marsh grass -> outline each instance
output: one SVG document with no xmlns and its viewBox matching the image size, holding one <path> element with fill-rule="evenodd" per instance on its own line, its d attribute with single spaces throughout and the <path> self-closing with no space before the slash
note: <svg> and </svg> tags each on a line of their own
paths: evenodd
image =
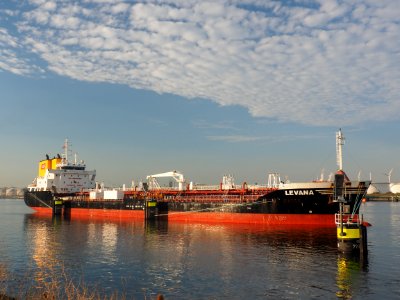
<svg viewBox="0 0 400 300">
<path fill-rule="evenodd" d="M 39 277 L 26 276 L 22 279 L 17 279 L 6 272 L 4 269 L 0 268 L 0 300 L 9 300 L 13 299 L 18 300 L 22 299 L 33 300 L 57 299 L 78 300 L 98 300 L 102 299 L 119 300 L 119 299 L 123 300 L 127 299 L 125 294 L 118 291 L 113 292 L 110 296 L 101 288 L 102 287 L 85 285 L 81 279 L 77 284 L 72 278 L 70 278 L 63 268 L 61 271 L 57 271 L 47 269 L 44 273 L 42 269 Z"/>
</svg>

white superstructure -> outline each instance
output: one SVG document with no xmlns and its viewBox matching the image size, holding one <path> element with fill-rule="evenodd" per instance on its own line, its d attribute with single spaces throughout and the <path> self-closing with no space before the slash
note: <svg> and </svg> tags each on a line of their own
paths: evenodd
<svg viewBox="0 0 400 300">
<path fill-rule="evenodd" d="M 29 191 L 51 191 L 58 194 L 67 194 L 76 193 L 86 189 L 94 189 L 96 185 L 95 179 L 96 175 L 96 170 L 88 171 L 86 170 L 86 166 L 83 161 L 77 163 L 77 158 L 75 153 L 74 163 L 68 160 L 69 156 L 68 154 L 69 150 L 68 140 L 66 139 L 63 147 L 65 151 L 63 155 L 57 155 L 56 157 L 50 158 L 46 154 L 46 159 L 39 162 L 38 176 L 28 188 Z"/>
</svg>

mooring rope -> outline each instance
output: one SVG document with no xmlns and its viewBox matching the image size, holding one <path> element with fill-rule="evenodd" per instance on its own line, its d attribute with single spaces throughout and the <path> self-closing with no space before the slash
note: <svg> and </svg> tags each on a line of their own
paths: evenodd
<svg viewBox="0 0 400 300">
<path fill-rule="evenodd" d="M 34 198 L 46 206 L 50 208 L 53 208 L 50 206 L 39 198 L 39 197 L 34 194 L 30 194 L 33 196 L 34 196 Z"/>
<path fill-rule="evenodd" d="M 353 208 L 352 217 L 353 218 L 356 212 L 357 211 L 358 211 L 361 205 L 362 201 L 362 200 L 367 192 L 367 188 L 364 192 L 360 198 L 358 197 L 362 194 L 360 193 L 361 187 L 359 187 L 359 190 L 356 198 L 356 202 Z"/>
</svg>

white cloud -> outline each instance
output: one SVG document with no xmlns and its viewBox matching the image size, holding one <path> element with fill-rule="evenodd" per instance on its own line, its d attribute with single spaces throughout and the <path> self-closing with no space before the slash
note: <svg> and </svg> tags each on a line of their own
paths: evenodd
<svg viewBox="0 0 400 300">
<path fill-rule="evenodd" d="M 224 136 L 209 136 L 206 138 L 212 141 L 220 141 L 232 143 L 247 142 L 252 142 L 256 141 L 269 140 L 269 138 L 265 137 L 254 136 L 238 135 L 228 135 Z"/>
<path fill-rule="evenodd" d="M 20 53 L 20 46 L 18 40 L 14 36 L 10 35 L 6 28 L 0 28 L 0 71 L 3 70 L 16 74 L 21 75 L 28 75 L 33 72 L 37 72 L 41 73 L 43 71 L 39 67 L 30 64 L 29 59 L 21 56 Z"/>
<path fill-rule="evenodd" d="M 192 121 L 192 123 L 195 127 L 203 129 L 213 129 L 211 130 L 218 129 L 224 129 L 233 130 L 237 131 L 238 129 L 232 121 L 222 121 L 215 123 L 210 123 L 209 121 L 200 119 L 201 120 L 196 120 Z"/>
<path fill-rule="evenodd" d="M 54 27 L 62 29 L 62 30 L 77 29 L 80 23 L 80 21 L 77 17 L 67 16 L 59 14 L 54 14 L 56 15 L 52 15 L 50 19 L 50 25 L 54 26 Z"/>
<path fill-rule="evenodd" d="M 5 9 L 3 11 L 2 9 L 2 13 L 5 15 L 3 16 L 14 16 L 18 14 L 18 12 L 10 9 Z"/>
<path fill-rule="evenodd" d="M 259 142 L 278 143 L 291 141 L 300 140 L 310 139 L 315 140 L 316 138 L 320 138 L 323 136 L 318 136 L 314 135 L 310 136 L 298 136 L 300 135 L 292 136 L 272 136 L 274 135 L 266 136 L 262 136 L 240 135 L 220 135 L 218 136 L 207 136 L 207 139 L 214 141 L 219 141 L 231 143 L 242 143 L 253 142 L 257 141 Z"/>
<path fill-rule="evenodd" d="M 117 14 L 119 13 L 126 12 L 129 8 L 130 7 L 129 4 L 125 3 L 119 3 L 117 4 L 112 6 L 111 8 L 111 12 Z"/>
<path fill-rule="evenodd" d="M 4 47 L 9 46 L 15 48 L 13 47 L 17 47 L 17 39 L 9 35 L 7 30 L 5 28 L 1 28 L 0 26 L 0 46 Z"/>
<path fill-rule="evenodd" d="M 398 55 L 400 48 L 400 26 L 398 22 L 400 7 L 398 0 L 373 2 L 356 1 L 352 3 L 333 0 L 313 1 L 274 2 L 253 0 L 200 2 L 196 1 L 158 0 L 136 3 L 99 0 L 88 0 L 78 3 L 41 1 L 35 0 L 14 23 L 20 33 L 11 36 L 10 32 L 0 32 L 1 68 L 19 74 L 25 74 L 37 69 L 26 59 L 21 59 L 32 51 L 45 61 L 50 71 L 80 80 L 120 83 L 136 88 L 152 90 L 161 93 L 171 93 L 190 98 L 197 97 L 208 99 L 223 105 L 240 105 L 246 107 L 252 115 L 283 121 L 315 125 L 353 124 L 373 120 L 398 119 L 400 114 L 399 94 L 400 62 Z"/>
<path fill-rule="evenodd" d="M 49 11 L 53 11 L 55 10 L 57 6 L 56 2 L 50 1 L 46 2 L 45 2 L 42 7 L 45 10 Z"/>
</svg>

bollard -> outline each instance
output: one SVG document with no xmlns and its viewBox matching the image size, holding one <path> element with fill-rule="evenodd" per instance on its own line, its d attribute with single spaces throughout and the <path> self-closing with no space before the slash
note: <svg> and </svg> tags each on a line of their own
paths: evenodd
<svg viewBox="0 0 400 300">
<path fill-rule="evenodd" d="M 347 224 L 343 224 L 342 227 L 338 227 L 337 230 L 338 247 L 339 251 L 340 251 L 344 253 L 356 253 L 360 251 L 361 232 L 359 227 L 358 224 L 353 224 L 349 225 Z"/>
<path fill-rule="evenodd" d="M 361 224 L 360 227 L 360 256 L 365 260 L 366 260 L 368 256 L 367 239 L 367 227 L 363 224 Z"/>
<path fill-rule="evenodd" d="M 63 206 L 63 212 L 64 218 L 69 219 L 71 215 L 71 201 L 64 201 Z"/>
<path fill-rule="evenodd" d="M 53 202 L 53 205 L 52 210 L 53 216 L 58 216 L 62 214 L 63 208 L 63 201 L 59 199 L 55 199 Z"/>
<path fill-rule="evenodd" d="M 145 202 L 145 220 L 155 220 L 157 213 L 157 201 L 156 201 L 152 199 L 146 199 Z"/>
<path fill-rule="evenodd" d="M 152 220 L 167 219 L 168 213 L 168 203 L 166 202 L 159 202 L 153 199 L 149 199 L 145 201 L 145 220 Z"/>
</svg>

